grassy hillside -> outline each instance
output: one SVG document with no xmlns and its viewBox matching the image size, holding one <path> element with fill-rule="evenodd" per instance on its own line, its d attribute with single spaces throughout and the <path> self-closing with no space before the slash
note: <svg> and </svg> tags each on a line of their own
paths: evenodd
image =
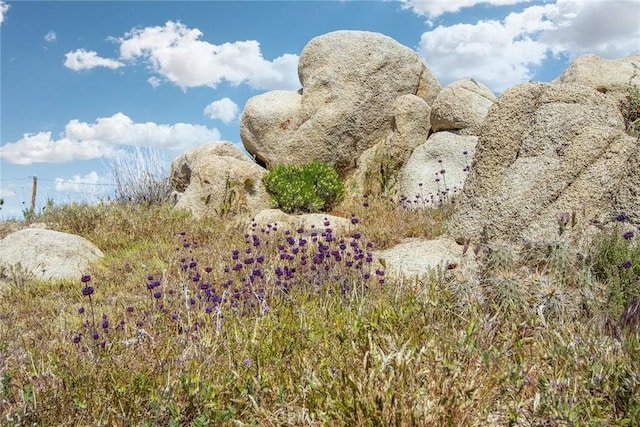
<svg viewBox="0 0 640 427">
<path fill-rule="evenodd" d="M 637 425 L 640 418 L 640 278 L 638 238 L 616 228 L 579 257 L 563 244 L 521 249 L 489 244 L 473 247 L 479 262 L 476 277 L 467 278 L 446 269 L 415 281 L 389 277 L 373 250 L 392 246 L 406 237 L 434 237 L 444 232 L 451 207 L 415 211 L 391 200 L 369 198 L 345 203 L 335 213 L 352 219 L 353 229 L 344 238 L 323 230 L 285 230 L 223 218 L 198 221 L 165 205 L 112 204 L 60 206 L 34 218 L 56 230 L 79 234 L 97 244 L 107 257 L 76 280 L 42 282 L 17 269 L 4 269 L 0 295 L 0 421 L 9 425 L 599 425 Z M 0 234 L 25 224 L 3 224 Z"/>
</svg>

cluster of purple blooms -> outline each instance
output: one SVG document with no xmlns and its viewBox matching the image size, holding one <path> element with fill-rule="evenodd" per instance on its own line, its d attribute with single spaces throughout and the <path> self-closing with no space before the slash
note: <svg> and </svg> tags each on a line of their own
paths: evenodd
<svg viewBox="0 0 640 427">
<path fill-rule="evenodd" d="M 87 311 L 83 304 L 77 309 L 77 313 L 83 318 L 82 328 L 86 333 L 77 332 L 72 335 L 72 343 L 79 344 L 85 334 L 90 336 L 95 346 L 104 349 L 109 342 L 109 335 L 112 330 L 107 314 L 103 314 L 99 323 L 96 321 L 92 296 L 95 291 L 94 287 L 89 284 L 92 280 L 91 275 L 82 275 L 81 280 L 84 286 L 81 291 L 82 295 L 88 298 L 90 313 L 85 317 Z M 122 318 L 114 328 L 116 332 L 124 332 L 127 322 Z M 130 306 L 125 310 L 129 314 L 134 312 L 134 307 Z"/>
<path fill-rule="evenodd" d="M 626 213 L 622 212 L 615 215 L 615 220 L 618 222 L 623 222 L 628 221 L 629 217 Z M 629 241 L 635 237 L 635 232 L 632 230 L 628 230 L 622 234 L 623 239 Z M 629 269 L 633 266 L 633 262 L 628 259 L 620 264 L 620 268 L 625 269 Z M 635 229 L 640 232 L 640 225 Z"/>
<path fill-rule="evenodd" d="M 282 298 L 297 290 L 313 294 L 334 294 L 346 297 L 364 292 L 373 284 L 382 285 L 386 282 L 384 269 L 374 267 L 371 241 L 366 243 L 358 229 L 359 219 L 352 213 L 351 220 L 351 230 L 345 238 L 336 236 L 330 222 L 325 218 L 322 229 L 312 228 L 280 231 L 277 225 L 269 224 L 261 228 L 254 222 L 249 233 L 244 236 L 244 247 L 231 250 L 226 263 L 221 263 L 218 272 L 211 266 L 202 267 L 197 260 L 199 244 L 188 239 L 185 232 L 179 232 L 181 243 L 177 248 L 180 279 L 174 283 L 149 275 L 144 287 L 151 297 L 147 309 L 138 311 L 143 317 L 136 322 L 136 329 L 142 328 L 150 319 L 170 319 L 180 331 L 197 331 L 208 323 L 219 329 L 226 314 L 262 316 L 269 312 L 274 298 Z M 84 327 L 101 347 L 105 347 L 109 330 L 109 319 L 103 314 L 100 333 L 95 321 L 85 320 Z M 83 276 L 82 281 L 85 285 L 81 293 L 89 298 L 93 312 L 91 296 L 94 291 L 88 284 L 91 276 Z M 116 329 L 126 332 L 127 321 L 121 320 Z M 76 332 L 71 339 L 75 344 L 80 343 L 82 334 Z M 133 307 L 127 307 L 127 316 L 134 312 Z M 84 308 L 80 307 L 79 314 L 84 315 Z"/>
</svg>

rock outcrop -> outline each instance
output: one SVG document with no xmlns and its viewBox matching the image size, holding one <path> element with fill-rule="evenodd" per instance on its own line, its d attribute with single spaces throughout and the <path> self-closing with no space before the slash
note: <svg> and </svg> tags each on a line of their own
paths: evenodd
<svg viewBox="0 0 640 427">
<path fill-rule="evenodd" d="M 450 233 L 461 239 L 502 239 L 516 241 L 546 241 L 557 239 L 561 228 L 574 226 L 573 233 L 587 232 L 592 221 L 607 222 L 619 211 L 636 214 L 640 212 L 638 154 L 635 138 L 626 134 L 622 114 L 596 90 L 582 85 L 562 84 L 526 83 L 514 87 L 504 92 L 491 107 L 481 130 L 474 160 L 455 214 L 450 223 Z"/>
<path fill-rule="evenodd" d="M 233 144 L 228 142 L 215 142 L 188 150 L 173 161 L 171 167 L 171 182 L 176 202 L 176 208 L 190 210 L 196 218 L 215 216 L 245 212 L 251 214 L 270 206 L 270 199 L 262 182 L 262 178 L 266 170 L 255 163 Z"/>
<path fill-rule="evenodd" d="M 344 176 L 356 167 L 356 159 L 365 151 L 381 141 L 387 141 L 393 133 L 394 105 L 399 96 L 414 95 L 431 104 L 440 90 L 440 85 L 428 68 L 414 51 L 381 34 L 358 31 L 338 31 L 314 38 L 304 48 L 299 61 L 299 76 L 303 89 L 298 92 L 277 92 L 260 95 L 249 100 L 243 112 L 241 123 L 241 136 L 244 146 L 258 161 L 268 166 L 282 162 L 304 163 L 315 160 L 331 163 Z"/>
<path fill-rule="evenodd" d="M 440 91 L 431 107 L 431 127 L 435 132 L 444 131 L 453 131 L 462 135 L 477 135 L 488 111 L 496 98 L 489 88 L 473 79 L 455 81 Z"/>
<path fill-rule="evenodd" d="M 40 228 L 27 228 L 12 233 L 0 240 L 0 265 L 7 269 L 6 273 L 10 275 L 30 274 L 39 279 L 80 279 L 82 275 L 87 273 L 87 268 L 91 262 L 103 257 L 103 253 L 94 244 L 79 236 Z"/>
</svg>

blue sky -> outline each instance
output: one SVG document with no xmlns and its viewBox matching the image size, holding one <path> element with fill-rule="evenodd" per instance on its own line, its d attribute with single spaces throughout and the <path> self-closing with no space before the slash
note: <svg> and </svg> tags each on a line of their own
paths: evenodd
<svg viewBox="0 0 640 427">
<path fill-rule="evenodd" d="M 107 197 L 113 188 L 109 165 L 134 147 L 152 145 L 159 149 L 168 163 L 185 149 L 216 140 L 229 140 L 241 146 L 238 123 L 246 100 L 271 89 L 299 90 L 296 61 L 309 39 L 336 30 L 364 30 L 382 33 L 417 51 L 444 86 L 461 78 L 474 78 L 490 87 L 497 94 L 518 83 L 531 80 L 552 81 L 576 56 L 590 52 L 611 59 L 640 51 L 640 0 L 480 0 L 312 1 L 0 1 L 0 197 L 6 200 L 0 218 L 22 218 L 22 210 L 30 206 L 32 177 L 38 176 L 37 210 L 49 199 L 59 204 L 75 200 L 94 200 Z"/>
</svg>

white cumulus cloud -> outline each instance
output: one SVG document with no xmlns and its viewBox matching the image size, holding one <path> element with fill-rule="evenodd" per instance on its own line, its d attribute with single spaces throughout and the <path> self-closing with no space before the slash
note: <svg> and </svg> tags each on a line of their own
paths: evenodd
<svg viewBox="0 0 640 427">
<path fill-rule="evenodd" d="M 71 162 L 77 160 L 86 160 L 104 157 L 114 157 L 116 154 L 114 147 L 107 146 L 99 141 L 83 141 L 70 139 L 64 136 L 58 139 L 53 139 L 50 131 L 31 134 L 24 134 L 21 139 L 13 143 L 7 143 L 0 147 L 0 157 L 10 163 L 19 164 Z"/>
<path fill-rule="evenodd" d="M 57 39 L 57 35 L 55 31 L 51 30 L 44 36 L 44 40 L 47 42 L 52 42 L 56 40 Z"/>
<path fill-rule="evenodd" d="M 234 85 L 246 84 L 256 89 L 296 89 L 300 86 L 297 74 L 298 55 L 285 54 L 271 61 L 265 59 L 262 54 L 259 42 L 253 40 L 230 42 L 217 45 L 201 40 L 203 33 L 197 29 L 192 29 L 178 22 L 169 21 L 163 26 L 158 26 L 133 29 L 118 40 L 120 44 L 120 56 L 122 60 L 142 60 L 148 62 L 154 71 L 167 80 L 184 89 L 192 87 L 205 86 L 215 87 L 224 81 Z"/>
<path fill-rule="evenodd" d="M 0 26 L 1 26 L 4 20 L 4 17 L 10 7 L 10 5 L 1 0 L 0 1 Z"/>
<path fill-rule="evenodd" d="M 170 125 L 150 122 L 144 123 L 135 123 L 127 116 L 122 113 L 117 113 L 110 117 L 99 118 L 93 123 L 82 122 L 75 119 L 68 122 L 59 138 L 53 138 L 50 131 L 33 134 L 25 134 L 20 140 L 0 146 L 0 157 L 9 163 L 20 164 L 45 163 L 55 163 L 102 158 L 116 158 L 124 146 L 154 146 L 162 149 L 181 150 L 194 146 L 220 139 L 220 133 L 216 128 L 210 129 L 204 126 L 184 123 L 178 123 Z"/>
<path fill-rule="evenodd" d="M 76 71 L 91 69 L 97 67 L 104 67 L 114 69 L 124 66 L 124 63 L 112 59 L 99 57 L 95 51 L 87 51 L 83 49 L 79 49 L 65 54 L 66 59 L 64 63 L 65 67 L 69 68 Z"/>
<path fill-rule="evenodd" d="M 640 0 L 616 0 L 604 1 L 582 0 L 558 0 L 550 9 L 547 15 L 548 19 L 554 23 L 553 27 L 541 34 L 540 41 L 549 45 L 554 53 L 564 53 L 572 57 L 580 54 L 593 53 L 606 58 L 614 58 L 631 54 L 640 51 Z"/>
<path fill-rule="evenodd" d="M 239 106 L 229 98 L 226 97 L 219 100 L 213 102 L 206 106 L 204 110 L 204 114 L 209 117 L 213 119 L 218 119 L 227 124 L 231 122 L 237 118 L 239 111 Z"/>
<path fill-rule="evenodd" d="M 450 26 L 440 26 L 423 34 L 419 43 L 418 52 L 444 85 L 463 78 L 475 78 L 496 92 L 500 92 L 516 84 L 531 80 L 536 68 L 541 66 L 552 55 L 564 55 L 571 58 L 584 53 L 594 53 L 608 58 L 628 55 L 638 50 L 637 42 L 640 38 L 640 27 L 636 18 L 640 15 L 640 3 L 636 0 L 595 1 L 587 0 L 558 0 L 553 3 L 528 7 L 522 11 L 509 14 L 502 20 L 486 20 L 471 24 L 458 24 Z"/>
<path fill-rule="evenodd" d="M 105 186 L 107 181 L 99 176 L 95 171 L 92 171 L 84 176 L 78 175 L 74 175 L 71 179 L 57 178 L 55 180 L 55 190 L 59 192 L 75 193 L 90 194 L 94 195 L 105 192 Z"/>
<path fill-rule="evenodd" d="M 416 15 L 423 16 L 430 18 L 434 18 L 442 15 L 446 13 L 451 13 L 460 11 L 460 10 L 478 5 L 499 6 L 503 6 L 529 2 L 530 0 L 434 0 L 400 0 L 403 8 L 412 10 Z"/>
</svg>

